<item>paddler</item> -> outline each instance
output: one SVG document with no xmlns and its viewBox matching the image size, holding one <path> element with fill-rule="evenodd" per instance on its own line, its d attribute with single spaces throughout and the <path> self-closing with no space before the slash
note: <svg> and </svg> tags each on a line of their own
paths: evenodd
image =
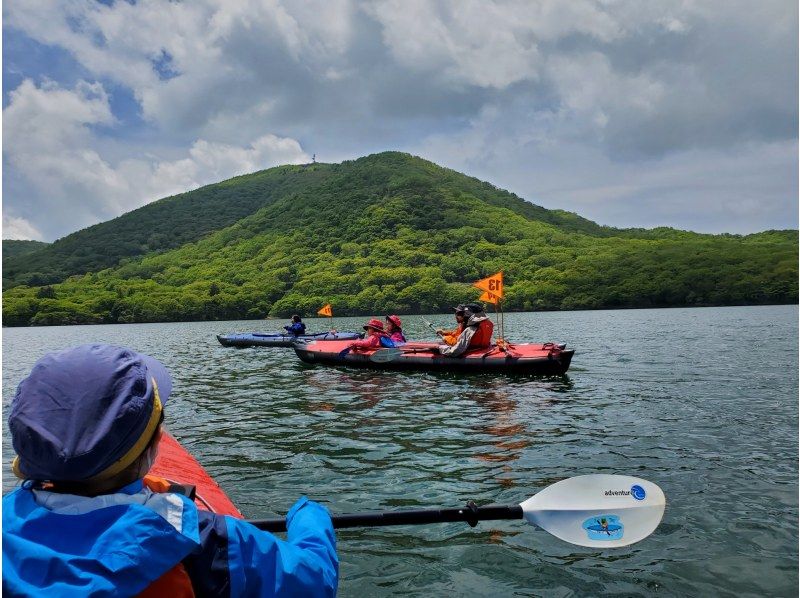
<svg viewBox="0 0 800 598">
<path fill-rule="evenodd" d="M 355 341 L 348 345 L 349 349 L 360 350 L 364 350 L 377 349 L 383 347 L 395 347 L 394 342 L 390 339 L 388 334 L 385 332 L 383 324 L 380 320 L 374 318 L 362 327 L 366 332 L 366 339 Z"/>
<path fill-rule="evenodd" d="M 464 305 L 460 304 L 457 307 L 453 308 L 457 324 L 456 328 L 451 330 L 439 329 L 436 330 L 436 334 L 442 337 L 444 343 L 451 346 L 455 344 L 464 327 Z"/>
<path fill-rule="evenodd" d="M 487 348 L 491 346 L 493 330 L 493 324 L 486 314 L 482 305 L 475 303 L 458 306 L 462 310 L 456 312 L 456 317 L 461 315 L 463 323 L 463 328 L 454 345 L 441 345 L 439 349 L 441 355 L 453 357 L 459 356 L 471 349 Z"/>
<path fill-rule="evenodd" d="M 399 345 L 407 342 L 402 330 L 402 320 L 396 315 L 386 315 L 386 325 L 385 330 L 391 340 L 397 345 Z"/>
<path fill-rule="evenodd" d="M 299 315 L 295 314 L 292 317 L 290 325 L 283 327 L 290 334 L 296 337 L 305 334 L 306 328 Z"/>
<path fill-rule="evenodd" d="M 174 598 L 198 595 L 253 596 L 334 596 L 338 586 L 338 564 L 333 526 L 327 509 L 303 497 L 288 512 L 286 542 L 239 519 L 200 510 L 165 480 L 146 476 L 157 455 L 165 406 L 173 384 L 165 367 L 153 358 L 122 347 L 93 344 L 47 354 L 35 364 L 29 376 L 20 383 L 10 409 L 9 424 L 14 452 L 13 472 L 24 481 L 21 486 L 3 498 L 2 531 L 3 553 L 3 592 L 15 596 L 167 596 Z"/>
</svg>

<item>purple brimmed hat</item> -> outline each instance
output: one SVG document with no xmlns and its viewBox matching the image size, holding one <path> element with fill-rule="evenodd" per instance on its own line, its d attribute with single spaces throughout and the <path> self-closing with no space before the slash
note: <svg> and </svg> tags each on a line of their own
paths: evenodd
<svg viewBox="0 0 800 598">
<path fill-rule="evenodd" d="M 11 408 L 9 419 L 13 447 L 17 455 L 13 463 L 14 473 L 20 478 L 47 481 L 101 481 L 116 475 L 134 462 L 146 448 L 162 419 L 162 410 L 172 389 L 172 380 L 165 367 L 156 359 L 126 348 L 92 343 L 48 354 L 36 362 L 29 376 L 19 384 Z"/>
</svg>

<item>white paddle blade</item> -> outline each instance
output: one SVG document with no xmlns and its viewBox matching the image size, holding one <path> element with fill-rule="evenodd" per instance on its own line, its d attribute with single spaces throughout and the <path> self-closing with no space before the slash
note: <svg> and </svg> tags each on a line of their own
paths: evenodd
<svg viewBox="0 0 800 598">
<path fill-rule="evenodd" d="M 657 485 L 635 477 L 603 474 L 595 474 L 568 478 L 546 488 L 521 504 L 525 519 L 563 540 L 576 545 L 599 548 L 613 548 L 627 546 L 646 538 L 656 529 L 662 519 L 665 508 L 665 495 Z"/>
<path fill-rule="evenodd" d="M 381 363 L 393 361 L 397 359 L 402 355 L 402 350 L 395 348 L 388 348 L 384 349 L 380 349 L 374 352 L 369 358 L 370 361 L 378 363 Z"/>
</svg>

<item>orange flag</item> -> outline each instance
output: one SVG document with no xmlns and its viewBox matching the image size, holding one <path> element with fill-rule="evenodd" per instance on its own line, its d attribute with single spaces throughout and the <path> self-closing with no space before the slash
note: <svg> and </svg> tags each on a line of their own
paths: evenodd
<svg viewBox="0 0 800 598">
<path fill-rule="evenodd" d="M 499 272 L 473 283 L 473 286 L 478 288 L 494 296 L 498 299 L 503 297 L 503 272 L 499 270 Z"/>
<path fill-rule="evenodd" d="M 498 296 L 488 292 L 489 291 L 485 291 L 479 298 L 480 301 L 497 305 L 500 299 Z"/>
<path fill-rule="evenodd" d="M 331 304 L 327 304 L 319 310 L 317 311 L 318 315 L 327 316 L 327 317 L 331 317 L 333 316 Z"/>
</svg>

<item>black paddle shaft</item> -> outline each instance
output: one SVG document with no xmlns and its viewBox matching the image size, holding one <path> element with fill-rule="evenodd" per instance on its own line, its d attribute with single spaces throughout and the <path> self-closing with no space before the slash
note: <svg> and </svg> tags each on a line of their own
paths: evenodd
<svg viewBox="0 0 800 598">
<path fill-rule="evenodd" d="M 360 527 L 369 527 L 403 525 L 414 525 L 463 521 L 474 527 L 479 521 L 496 520 L 511 520 L 524 518 L 521 505 L 504 506 L 500 505 L 492 505 L 477 507 L 471 500 L 465 507 L 449 509 L 431 509 L 359 513 L 338 515 L 332 517 L 333 527 L 337 529 Z M 275 519 L 253 520 L 248 522 L 265 531 L 276 532 L 286 532 L 286 521 L 282 518 Z"/>
</svg>

